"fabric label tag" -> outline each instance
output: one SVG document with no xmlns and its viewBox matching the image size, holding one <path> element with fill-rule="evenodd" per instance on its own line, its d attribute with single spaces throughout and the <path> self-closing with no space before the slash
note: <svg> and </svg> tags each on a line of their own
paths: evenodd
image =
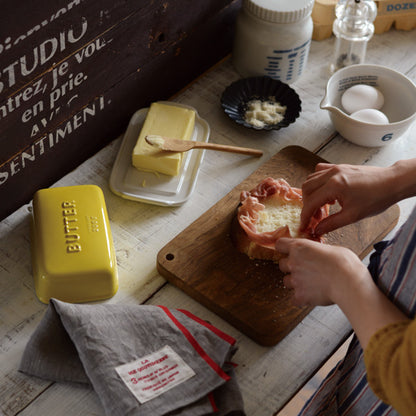
<svg viewBox="0 0 416 416">
<path fill-rule="evenodd" d="M 133 362 L 121 365 L 115 368 L 115 369 L 123 381 L 140 403 L 144 403 L 158 396 L 172 388 L 182 383 L 196 374 L 172 348 L 167 345 L 165 347 Z"/>
</svg>

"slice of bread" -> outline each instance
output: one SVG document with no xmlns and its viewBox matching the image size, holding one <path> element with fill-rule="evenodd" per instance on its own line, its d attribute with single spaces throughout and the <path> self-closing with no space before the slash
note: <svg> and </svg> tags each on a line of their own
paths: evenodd
<svg viewBox="0 0 416 416">
<path fill-rule="evenodd" d="M 303 233 L 299 232 L 300 222 L 300 216 L 303 205 L 301 189 L 292 187 L 283 179 L 274 179 L 269 177 L 265 179 L 250 191 L 243 191 L 240 196 L 240 202 L 231 227 L 231 239 L 238 250 L 253 259 L 271 260 L 277 263 L 283 255 L 275 250 L 276 241 L 282 237 L 307 238 L 317 241 L 322 241 L 322 237 L 314 235 L 314 228 L 320 220 L 329 214 L 329 205 L 325 206 L 311 219 L 311 223 Z"/>
</svg>

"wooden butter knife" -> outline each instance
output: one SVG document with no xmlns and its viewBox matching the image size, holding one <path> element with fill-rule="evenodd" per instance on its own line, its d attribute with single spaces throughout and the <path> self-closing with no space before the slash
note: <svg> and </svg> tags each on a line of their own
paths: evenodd
<svg viewBox="0 0 416 416">
<path fill-rule="evenodd" d="M 207 149 L 242 154 L 256 156 L 263 156 L 263 151 L 256 149 L 210 143 L 196 141 L 175 139 L 156 135 L 149 135 L 145 137 L 146 142 L 151 145 L 157 147 L 161 150 L 175 152 L 185 152 L 195 148 Z"/>
</svg>

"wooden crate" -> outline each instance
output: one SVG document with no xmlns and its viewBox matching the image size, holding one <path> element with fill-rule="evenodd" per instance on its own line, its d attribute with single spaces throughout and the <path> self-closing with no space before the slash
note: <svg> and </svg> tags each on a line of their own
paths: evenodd
<svg viewBox="0 0 416 416">
<path fill-rule="evenodd" d="M 96 2 L 81 0 L 36 1 L 22 0 L 2 7 L 0 51 L 0 220 L 31 199 L 37 189 L 48 186 L 78 165 L 124 131 L 132 114 L 138 109 L 156 100 L 166 99 L 230 52 L 235 18 L 242 0 L 181 1 L 165 0 L 143 0 L 131 1 L 117 0 Z"/>
</svg>

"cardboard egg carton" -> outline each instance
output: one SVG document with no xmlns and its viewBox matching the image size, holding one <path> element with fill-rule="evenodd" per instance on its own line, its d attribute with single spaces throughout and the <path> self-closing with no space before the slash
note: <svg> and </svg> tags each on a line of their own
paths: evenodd
<svg viewBox="0 0 416 416">
<path fill-rule="evenodd" d="M 416 28 L 416 1 L 390 0 L 380 0 L 375 2 L 377 6 L 377 16 L 374 23 L 375 29 L 375 33 L 378 34 L 388 31 L 393 26 L 399 30 L 411 30 Z M 312 15 L 314 26 L 312 40 L 322 40 L 328 38 L 332 35 L 332 25 L 335 18 L 335 6 L 339 0 L 315 0 Z"/>
</svg>

